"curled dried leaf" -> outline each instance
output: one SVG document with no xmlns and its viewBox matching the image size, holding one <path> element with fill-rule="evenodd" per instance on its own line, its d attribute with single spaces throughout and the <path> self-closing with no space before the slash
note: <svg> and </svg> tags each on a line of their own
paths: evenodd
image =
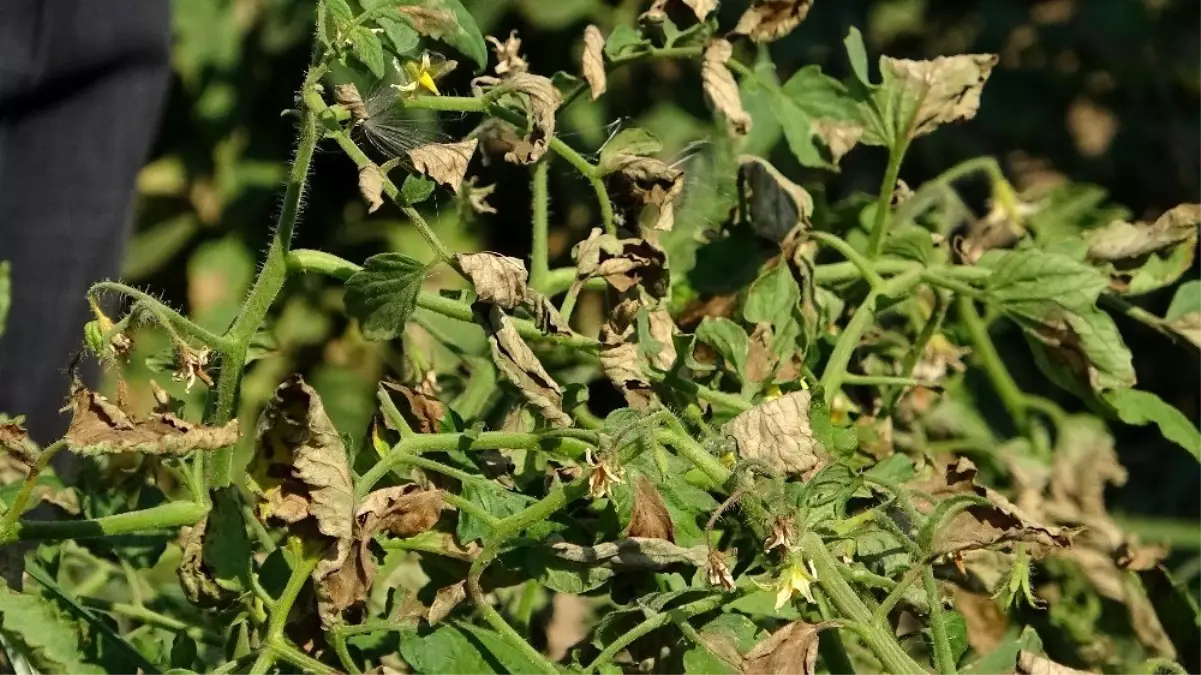
<svg viewBox="0 0 1201 675">
<path fill-rule="evenodd" d="M 473 138 L 452 144 L 430 143 L 407 151 L 415 170 L 423 173 L 433 180 L 450 188 L 453 192 L 457 193 L 464 179 L 468 166 L 478 144 L 478 139 Z"/>
<path fill-rule="evenodd" d="M 77 382 L 71 397 L 72 419 L 65 437 L 69 449 L 77 454 L 92 455 L 132 452 L 160 455 L 182 455 L 194 451 L 214 450 L 234 444 L 239 436 L 239 426 L 236 420 L 220 427 L 210 427 L 191 423 L 167 413 L 154 414 L 143 420 L 134 420 L 104 397 L 87 389 Z"/>
<path fill-rule="evenodd" d="M 883 57 L 880 62 L 886 89 L 897 87 L 905 115 L 911 115 L 912 122 L 907 130 L 909 139 L 930 133 L 943 124 L 974 118 L 979 106 L 983 87 L 999 58 L 994 54 L 966 54 L 920 61 Z"/>
<path fill-rule="evenodd" d="M 742 413 L 726 424 L 724 432 L 736 442 L 739 458 L 758 460 L 785 474 L 802 475 L 817 467 L 823 462 L 824 452 L 819 442 L 814 438 L 810 422 L 810 391 L 800 390 L 763 403 Z"/>
<path fill-rule="evenodd" d="M 22 423 L 23 419 L 19 418 L 17 420 L 0 423 L 0 450 L 14 456 L 29 468 L 36 464 L 40 451 L 36 444 L 30 438 L 27 431 Z"/>
<path fill-rule="evenodd" d="M 759 642 L 745 655 L 742 665 L 742 672 L 746 675 L 812 675 L 815 670 L 820 631 L 829 624 L 811 624 L 801 621 L 797 621 L 784 626 Z"/>
<path fill-rule="evenodd" d="M 737 588 L 724 553 L 716 550 L 708 550 L 706 558 L 706 572 L 707 580 L 710 585 L 719 587 L 726 592 L 733 592 Z"/>
<path fill-rule="evenodd" d="M 813 0 L 756 0 L 740 17 L 733 33 L 747 36 L 754 42 L 769 42 L 780 38 L 788 34 L 805 19 L 813 4 Z"/>
<path fill-rule="evenodd" d="M 347 455 L 337 430 L 325 412 L 319 396 L 299 375 L 292 375 L 280 385 L 260 417 L 256 431 L 256 453 L 248 470 L 252 488 L 258 498 L 259 518 L 283 523 L 292 532 L 313 544 L 324 544 L 327 551 L 312 573 L 323 623 L 328 626 L 337 619 L 340 585 L 345 583 L 343 567 L 351 556 L 354 530 L 354 495 Z M 357 557 L 351 564 L 364 564 Z"/>
<path fill-rule="evenodd" d="M 739 158 L 739 171 L 743 186 L 749 191 L 748 207 L 755 234 L 780 244 L 795 230 L 807 231 L 811 228 L 810 219 L 814 207 L 812 198 L 806 190 L 786 177 L 767 161 L 756 156 L 744 155 Z"/>
<path fill-rule="evenodd" d="M 218 585 L 210 570 L 206 568 L 203 559 L 203 549 L 208 518 L 205 518 L 193 526 L 181 528 L 179 542 L 183 554 L 176 572 L 185 596 L 194 604 L 203 607 L 213 607 L 227 604 L 236 596 L 233 592 L 225 589 Z"/>
<path fill-rule="evenodd" d="M 674 526 L 669 512 L 658 490 L 650 480 L 640 475 L 635 484 L 635 493 L 630 520 L 626 533 L 630 537 L 661 539 L 674 542 Z"/>
<path fill-rule="evenodd" d="M 865 131 L 864 127 L 858 123 L 824 119 L 817 119 L 812 126 L 812 131 L 817 136 L 830 152 L 832 162 L 836 164 L 852 149 L 857 145 Z"/>
<path fill-rule="evenodd" d="M 733 135 L 746 135 L 750 130 L 752 122 L 750 115 L 743 108 L 738 86 L 725 64 L 732 55 L 733 47 L 726 39 L 716 38 L 708 43 L 703 54 L 702 67 L 702 78 L 705 95 L 715 110 L 726 119 L 729 132 Z"/>
<path fill-rule="evenodd" d="M 520 55 L 521 39 L 517 37 L 517 31 L 513 30 L 505 41 L 503 42 L 492 36 L 487 36 L 486 40 L 492 44 L 498 62 L 494 70 L 497 75 L 502 77 L 528 72 L 528 62 Z"/>
<path fill-rule="evenodd" d="M 584 49 L 582 57 L 582 69 L 583 75 L 590 89 L 591 100 L 595 100 L 605 92 L 607 87 L 603 53 L 605 39 L 598 27 L 594 25 L 588 25 L 584 32 Z"/>
<path fill-rule="evenodd" d="M 513 144 L 504 156 L 506 161 L 519 164 L 532 164 L 544 155 L 554 134 L 556 123 L 556 111 L 562 103 L 562 96 L 549 78 L 527 73 L 516 73 L 502 81 L 494 78 L 477 78 L 476 83 L 497 86 L 504 86 L 506 90 L 524 95 L 527 103 L 527 117 L 529 121 L 529 129 L 522 144 Z"/>
<path fill-rule="evenodd" d="M 1092 675 L 1091 671 L 1085 671 L 1077 670 L 1051 660 L 1043 656 L 1027 650 L 1020 650 L 1017 656 L 1017 673 L 1024 675 Z"/>
<path fill-rule="evenodd" d="M 512 320 L 493 305 L 488 312 L 488 322 L 486 327 L 493 360 L 502 374 L 519 389 L 525 399 L 537 409 L 544 419 L 557 426 L 570 427 L 573 421 L 562 409 L 562 389 L 546 371 L 512 324 Z"/>
<path fill-rule="evenodd" d="M 1152 223 L 1131 223 L 1117 219 L 1104 227 L 1088 232 L 1088 257 L 1093 260 L 1110 262 L 1143 256 L 1196 238 L 1201 221 L 1201 204 L 1181 204 L 1169 210 Z"/>
<path fill-rule="evenodd" d="M 448 616 L 467 596 L 465 580 L 439 589 L 427 613 L 427 620 L 430 625 L 436 625 Z"/>
<path fill-rule="evenodd" d="M 609 320 L 602 326 L 599 336 L 601 343 L 600 357 L 602 368 L 606 376 L 624 395 L 629 406 L 640 410 L 649 408 L 656 399 L 646 371 L 651 368 L 667 370 L 674 364 L 678 356 L 674 343 L 675 326 L 669 314 L 661 308 L 650 308 L 634 297 L 627 297 L 611 312 Z M 639 328 L 640 316 L 645 316 L 645 332 Z"/>
<path fill-rule="evenodd" d="M 655 206 L 658 212 L 652 227 L 657 230 L 670 231 L 674 225 L 674 202 L 683 190 L 684 172 L 656 158 L 625 154 L 615 154 L 602 169 L 608 173 L 607 180 L 611 186 L 610 194 L 628 222 L 635 223 L 645 206 Z"/>
<path fill-rule="evenodd" d="M 412 387 L 384 380 L 380 385 L 382 392 L 396 401 L 397 394 L 404 400 L 403 404 L 397 404 L 396 408 L 404 418 L 409 427 L 418 433 L 434 433 L 438 431 L 441 423 L 446 414 L 445 408 L 429 387 Z"/>
<path fill-rule="evenodd" d="M 456 259 L 459 266 L 471 281 L 480 300 L 497 305 L 506 309 L 513 309 L 527 301 L 530 293 L 528 286 L 528 273 L 522 260 L 490 252 L 469 254 L 457 254 Z"/>
<path fill-rule="evenodd" d="M 497 210 L 487 202 L 488 197 L 497 189 L 495 184 L 484 186 L 476 186 L 475 182 L 476 178 L 472 177 L 467 184 L 468 193 L 467 196 L 467 202 L 475 214 L 496 214 Z"/>
<path fill-rule="evenodd" d="M 368 213 L 374 213 L 383 205 L 383 174 L 377 164 L 371 163 L 360 168 L 358 176 L 358 184 L 361 195 L 368 206 Z"/>
<path fill-rule="evenodd" d="M 347 83 L 334 86 L 334 98 L 336 102 L 344 107 L 356 121 L 360 121 L 368 119 L 369 115 L 365 104 L 356 86 L 352 83 Z"/>
<path fill-rule="evenodd" d="M 436 489 L 426 491 L 411 484 L 380 489 L 368 494 L 361 502 L 355 512 L 355 517 L 359 527 L 359 539 L 368 539 L 380 531 L 386 531 L 395 536 L 404 537 L 413 536 L 428 531 L 438 522 L 443 505 L 443 492 Z"/>
<path fill-rule="evenodd" d="M 587 239 L 576 246 L 573 253 L 577 263 L 577 280 L 582 282 L 592 278 L 603 278 L 614 288 L 623 294 L 638 284 L 654 297 L 662 297 L 667 293 L 666 253 L 652 242 L 642 239 L 620 239 L 604 233 L 600 228 L 594 228 Z"/>
</svg>

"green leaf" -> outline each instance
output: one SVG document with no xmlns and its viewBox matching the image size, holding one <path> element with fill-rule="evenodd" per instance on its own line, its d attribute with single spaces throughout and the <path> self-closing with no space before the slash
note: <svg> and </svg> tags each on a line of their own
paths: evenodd
<svg viewBox="0 0 1201 675">
<path fill-rule="evenodd" d="M 11 264 L 7 261 L 0 261 L 0 337 L 5 333 L 7 317 L 11 306 Z"/>
<path fill-rule="evenodd" d="M 1012 636 L 995 649 L 961 670 L 962 675 L 987 675 L 991 673 L 1007 673 L 1014 672 L 1018 653 L 1023 650 L 1030 651 L 1041 651 L 1041 641 L 1034 629 L 1027 626 L 1023 630 L 1020 636 Z"/>
<path fill-rule="evenodd" d="M 857 80 L 866 87 L 872 86 L 869 78 L 868 67 L 868 59 L 861 32 L 857 27 L 852 26 L 844 42 L 850 64 Z"/>
<path fill-rule="evenodd" d="M 1177 289 L 1166 313 L 1164 319 L 1170 322 L 1177 321 L 1189 315 L 1201 313 L 1201 280 L 1191 280 L 1180 285 Z M 2 288 L 0 288 L 0 298 L 2 298 Z"/>
<path fill-rule="evenodd" d="M 640 51 L 650 46 L 650 42 L 639 33 L 625 24 L 620 24 L 615 27 L 606 40 L 604 47 L 605 56 L 611 60 L 615 59 L 629 53 Z"/>
<path fill-rule="evenodd" d="M 1154 393 L 1133 389 L 1117 389 L 1105 393 L 1102 398 L 1125 424 L 1138 425 L 1156 424 L 1164 437 L 1185 449 L 1201 462 L 1201 432 L 1191 422 L 1183 412 L 1167 403 Z"/>
<path fill-rule="evenodd" d="M 18 652 L 41 672 L 54 673 L 105 672 L 93 664 L 85 663 L 81 647 L 82 638 L 79 625 L 59 612 L 53 603 L 38 595 L 16 592 L 0 584 L 0 626 Z"/>
<path fill-rule="evenodd" d="M 539 671 L 539 666 L 533 662 L 527 657 L 494 631 L 462 622 L 456 622 L 455 626 L 477 642 L 510 673 L 533 673 Z"/>
<path fill-rule="evenodd" d="M 754 68 L 754 77 L 742 78 L 739 89 L 741 101 L 744 109 L 753 121 L 750 131 L 743 139 L 739 148 L 741 154 L 763 157 L 767 157 L 782 135 L 782 127 L 772 108 L 772 98 L 779 85 L 775 66 L 766 47 L 761 46 Z"/>
<path fill-rule="evenodd" d="M 797 306 L 801 298 L 800 290 L 787 265 L 780 264 L 752 282 L 742 311 L 744 319 L 750 324 L 765 323 L 771 324 L 773 328 L 782 326 L 792 320 L 793 309 Z"/>
<path fill-rule="evenodd" d="M 402 334 L 407 321 L 416 306 L 416 301 L 424 280 L 427 268 L 424 264 L 398 253 L 385 253 L 368 258 L 362 270 L 350 277 L 345 284 L 345 302 L 348 315 L 360 321 L 364 337 L 370 340 L 387 340 L 395 338 Z"/>
<path fill-rule="evenodd" d="M 813 392 L 810 406 L 810 422 L 813 436 L 828 452 L 845 457 L 854 452 L 859 446 L 858 435 L 854 427 L 839 427 L 834 425 L 829 410 L 823 401 L 824 397 L 817 392 Z"/>
<path fill-rule="evenodd" d="M 526 569 L 531 576 L 544 586 L 556 592 L 578 595 L 600 588 L 614 576 L 615 572 L 609 567 L 593 566 L 552 558 L 545 551 L 532 547 L 526 554 Z"/>
<path fill-rule="evenodd" d="M 414 28 L 409 23 L 394 16 L 384 16 L 377 18 L 377 23 L 392 44 L 394 53 L 403 56 L 408 55 L 416 50 L 420 42 L 420 36 Z"/>
<path fill-rule="evenodd" d="M 406 6 L 420 7 L 427 11 L 417 15 L 409 15 L 400 9 L 400 16 L 409 23 L 419 33 L 440 41 L 454 48 L 469 58 L 482 70 L 488 65 L 488 53 L 486 43 L 474 18 L 459 0 L 400 0 L 397 5 L 402 8 Z"/>
<path fill-rule="evenodd" d="M 922 227 L 912 224 L 906 224 L 890 231 L 884 245 L 884 254 L 918 261 L 926 264 L 931 263 L 935 255 L 935 244 L 929 231 Z"/>
<path fill-rule="evenodd" d="M 436 187 L 435 182 L 423 176 L 411 174 L 405 178 L 401 188 L 401 194 L 404 202 L 410 205 L 414 205 L 424 201 L 432 195 Z"/>
<path fill-rule="evenodd" d="M 1194 268 L 1194 258 L 1197 242 L 1193 239 L 1160 252 L 1149 254 L 1141 265 L 1132 269 L 1116 269 L 1111 273 L 1115 278 L 1115 289 L 1123 295 L 1135 296 L 1145 294 L 1172 284 L 1185 274 Z"/>
<path fill-rule="evenodd" d="M 723 317 L 708 316 L 703 319 L 696 331 L 697 338 L 716 349 L 725 361 L 732 366 L 737 374 L 742 377 L 745 369 L 749 346 L 749 339 L 744 329 L 736 323 Z"/>
<path fill-rule="evenodd" d="M 784 135 L 790 149 L 799 162 L 805 166 L 831 168 L 835 166 L 815 141 L 814 122 L 820 119 L 843 122 L 859 122 L 859 115 L 855 103 L 841 83 L 823 74 L 818 66 L 808 66 L 795 73 L 783 86 L 774 90 L 770 105 L 783 128 Z"/>
<path fill-rule="evenodd" d="M 1090 309 L 1077 313 L 1060 314 L 1054 322 L 1029 329 L 1026 335 L 1039 369 L 1058 385 L 1083 397 L 1090 391 L 1098 392 L 1131 387 L 1137 382 L 1131 354 L 1124 342 L 1113 319 L 1102 310 Z"/>
<path fill-rule="evenodd" d="M 895 454 L 877 463 L 866 472 L 865 475 L 899 484 L 908 480 L 914 476 L 915 472 L 913 461 L 903 454 Z"/>
<path fill-rule="evenodd" d="M 649 131 L 641 128 L 629 128 L 621 131 L 601 147 L 598 167 L 601 174 L 605 175 L 618 169 L 622 156 L 652 156 L 662 151 L 662 142 L 653 134 Z"/>
<path fill-rule="evenodd" d="M 520 511 L 527 505 L 526 501 L 516 494 L 506 491 L 483 488 L 473 483 L 468 483 L 462 487 L 461 497 L 477 505 L 497 518 L 504 518 Z M 460 543 L 465 544 L 471 541 L 484 539 L 492 533 L 492 529 L 487 523 L 465 512 L 460 512 L 456 528 L 456 535 Z"/>
<path fill-rule="evenodd" d="M 217 584 L 229 590 L 242 590 L 249 587 L 253 552 L 243 517 L 238 505 L 235 488 L 229 487 L 215 491 L 213 495 L 213 509 L 210 513 L 206 531 L 202 554 L 205 565 L 212 571 L 212 575 Z"/>
<path fill-rule="evenodd" d="M 891 533 L 883 530 L 873 529 L 854 534 L 855 548 L 855 558 L 870 570 L 878 574 L 891 577 L 909 568 L 910 564 L 908 551 L 897 537 Z"/>
<path fill-rule="evenodd" d="M 1051 305 L 1067 310 L 1078 311 L 1093 307 L 1100 293 L 1108 287 L 1108 281 L 1096 268 L 1063 255 L 1050 253 L 1031 248 L 1022 250 L 990 252 L 980 259 L 979 265 L 992 268 L 987 290 L 992 299 L 1002 304 L 1007 313 L 1042 321 Z"/>
<path fill-rule="evenodd" d="M 467 675 L 502 672 L 494 661 L 486 657 L 472 640 L 457 625 L 445 624 L 423 637 L 414 630 L 402 631 L 399 642 L 399 654 L 417 673 L 429 675 Z"/>
<path fill-rule="evenodd" d="M 386 67 L 384 56 L 383 47 L 378 36 L 370 29 L 363 26 L 356 26 L 348 34 L 347 38 L 350 42 L 354 55 L 378 78 L 383 78 L 386 73 Z"/>
<path fill-rule="evenodd" d="M 354 14 L 349 4 L 344 0 L 323 0 L 326 6 L 330 17 L 341 27 L 350 25 L 354 20 Z"/>
</svg>

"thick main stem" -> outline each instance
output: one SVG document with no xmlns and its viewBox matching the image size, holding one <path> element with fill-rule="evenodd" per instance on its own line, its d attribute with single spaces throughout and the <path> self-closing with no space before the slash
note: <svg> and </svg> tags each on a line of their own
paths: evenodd
<svg viewBox="0 0 1201 675">
<path fill-rule="evenodd" d="M 549 272 L 548 252 L 549 222 L 549 157 L 544 157 L 534 165 L 531 190 L 532 194 L 532 225 L 531 258 L 529 280 L 529 286 L 541 292 L 546 292 L 546 278 Z"/>
</svg>

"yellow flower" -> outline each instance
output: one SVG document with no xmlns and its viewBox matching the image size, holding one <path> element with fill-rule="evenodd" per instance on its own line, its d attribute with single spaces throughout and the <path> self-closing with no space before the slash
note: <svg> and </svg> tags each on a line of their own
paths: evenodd
<svg viewBox="0 0 1201 675">
<path fill-rule="evenodd" d="M 419 88 L 425 89 L 435 95 L 441 95 L 435 83 L 435 77 L 441 74 L 431 63 L 429 51 L 422 54 L 421 61 L 407 60 L 402 66 L 397 58 L 393 60 L 393 67 L 408 80 L 405 84 L 393 84 L 393 88 L 405 93 L 413 92 Z"/>
<path fill-rule="evenodd" d="M 811 603 L 815 603 L 810 586 L 817 580 L 817 573 L 810 560 L 807 567 L 801 563 L 800 559 L 794 558 L 789 566 L 781 575 L 776 585 L 777 592 L 775 609 L 779 609 L 791 601 L 794 596 L 799 595 Z"/>
</svg>

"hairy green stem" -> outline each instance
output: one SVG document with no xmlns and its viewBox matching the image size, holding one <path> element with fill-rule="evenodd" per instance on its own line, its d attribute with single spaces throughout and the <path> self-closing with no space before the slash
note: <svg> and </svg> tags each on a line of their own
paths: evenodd
<svg viewBox="0 0 1201 675">
<path fill-rule="evenodd" d="M 11 505 L 7 505 L 7 509 L 0 521 L 0 540 L 5 540 L 11 530 L 15 527 L 18 520 L 25 510 L 39 479 L 41 473 L 49 464 L 54 455 L 66 446 L 67 442 L 63 439 L 55 442 L 41 451 L 35 463 L 29 470 L 16 497 Z"/>
<path fill-rule="evenodd" d="M 810 232 L 810 237 L 836 250 L 852 264 L 869 284 L 872 289 L 878 289 L 882 287 L 884 282 L 875 268 L 873 262 L 854 249 L 848 242 L 837 236 L 829 233 L 818 231 Z"/>
<path fill-rule="evenodd" d="M 823 371 L 821 383 L 824 389 L 826 406 L 829 406 L 840 389 L 847 374 L 847 369 L 854 351 L 857 347 L 863 334 L 872 324 L 875 314 L 875 305 L 880 293 L 880 289 L 872 289 L 858 307 L 837 341 Z"/>
<path fill-rule="evenodd" d="M 1024 403 L 1024 395 L 1002 361 L 988 332 L 988 327 L 980 316 L 971 298 L 959 296 L 956 300 L 957 313 L 967 331 L 973 346 L 973 357 L 984 370 L 1007 411 L 1018 428 L 1024 432 L 1026 428 L 1026 407 Z"/>
<path fill-rule="evenodd" d="M 628 631 L 622 634 L 606 646 L 604 650 L 585 668 L 584 673 L 596 673 L 602 667 L 610 663 L 621 651 L 640 638 L 673 621 L 682 621 L 694 616 L 715 610 L 733 599 L 723 594 L 714 596 L 683 605 L 677 608 L 653 614 Z"/>
<path fill-rule="evenodd" d="M 902 162 L 910 141 L 904 139 L 894 147 L 890 148 L 888 164 L 882 180 L 876 207 L 874 222 L 870 233 L 867 254 L 867 259 L 872 260 L 878 258 L 884 246 L 891 217 L 891 208 L 892 196 L 898 180 Z"/>
<path fill-rule="evenodd" d="M 215 350 L 221 351 L 231 346 L 232 342 L 226 338 L 211 332 L 183 316 L 153 296 L 128 285 L 117 282 L 102 281 L 95 284 L 88 291 L 89 298 L 94 298 L 96 294 L 103 292 L 119 293 L 136 300 L 155 316 L 167 330 L 191 336 Z"/>
<path fill-rule="evenodd" d="M 901 371 L 904 377 L 911 377 L 918 363 L 924 355 L 927 345 L 941 327 L 946 315 L 949 304 L 949 300 L 944 293 L 935 291 L 935 305 L 918 336 L 902 361 Z M 890 416 L 903 391 L 899 388 L 893 388 L 886 393 L 879 417 L 882 418 Z"/>
<path fill-rule="evenodd" d="M 86 520 L 18 520 L 0 539 L 0 546 L 19 541 L 34 541 L 91 538 L 145 531 L 171 529 L 186 525 L 193 525 L 206 516 L 209 511 L 204 505 L 179 500 L 146 509 Z"/>
<path fill-rule="evenodd" d="M 279 655 L 278 645 L 287 644 L 284 635 L 287 619 L 298 596 L 322 557 L 320 552 L 307 546 L 304 542 L 294 539 L 289 544 L 292 554 L 293 567 L 286 585 L 276 602 L 270 607 L 270 617 L 265 638 L 266 647 L 249 671 L 253 675 L 260 675 L 267 672 Z M 329 670 L 323 664 L 322 669 Z"/>
<path fill-rule="evenodd" d="M 544 157 L 534 165 L 531 188 L 532 196 L 532 227 L 531 258 L 529 276 L 529 285 L 534 289 L 541 292 L 548 292 L 545 287 L 549 271 L 548 252 L 549 226 L 549 198 L 548 179 L 550 158 Z"/>
<path fill-rule="evenodd" d="M 946 619 L 942 606 L 942 599 L 936 583 L 931 565 L 924 565 L 922 575 L 929 608 L 935 667 L 939 673 L 953 675 L 957 672 L 955 659 L 951 650 L 950 641 Z"/>
<path fill-rule="evenodd" d="M 84 606 L 125 617 L 129 619 L 177 633 L 185 634 L 198 642 L 204 642 L 215 645 L 220 644 L 221 640 L 219 636 L 211 634 L 202 628 L 193 625 L 181 620 L 159 613 L 144 606 L 115 602 L 99 598 L 82 597 L 78 600 Z"/>
<path fill-rule="evenodd" d="M 924 383 L 911 377 L 905 376 L 875 375 L 863 375 L 851 373 L 846 373 L 840 378 L 842 384 L 850 385 L 871 386 L 895 386 L 906 387 L 919 386 Z"/>
</svg>

